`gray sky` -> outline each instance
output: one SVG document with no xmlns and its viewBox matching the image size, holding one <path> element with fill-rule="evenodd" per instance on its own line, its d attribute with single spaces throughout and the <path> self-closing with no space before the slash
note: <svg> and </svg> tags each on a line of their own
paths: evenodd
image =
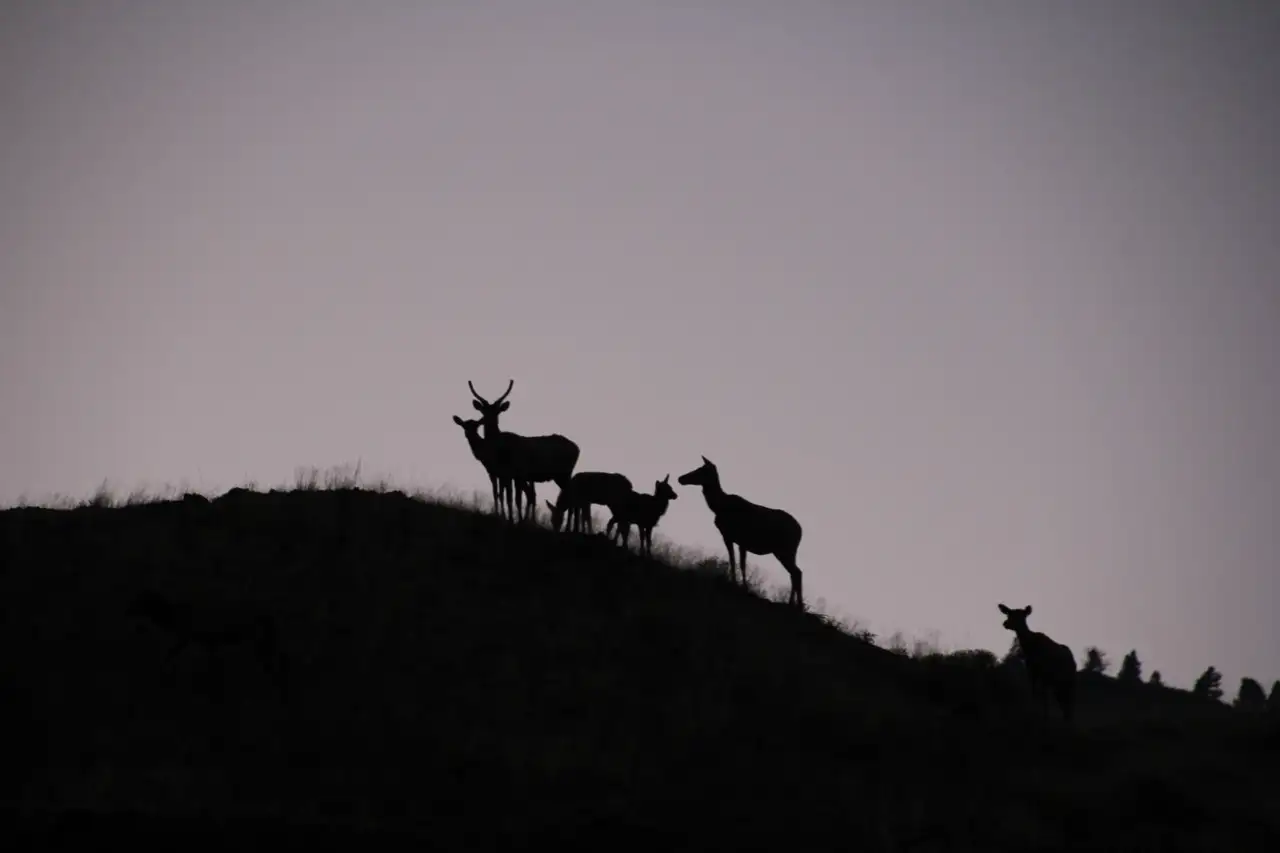
<svg viewBox="0 0 1280 853">
<path fill-rule="evenodd" d="M 880 631 L 1005 651 L 1010 641 L 995 604 L 1035 605 L 1031 624 L 1077 649 L 1097 643 L 1118 663 L 1128 648 L 1182 686 L 1213 663 L 1233 694 L 1240 677 L 1280 678 L 1278 346 L 1280 18 L 1260 2 L 694 2 L 339 2 L 335 0 L 94 2 L 26 1 L 0 6 L 0 501 L 92 492 L 101 481 L 221 490 L 253 478 L 265 487 L 291 480 L 295 467 L 355 462 L 408 486 L 489 488 L 451 415 L 472 416 L 467 379 L 491 397 L 516 380 L 504 427 L 527 434 L 563 432 L 581 445 L 580 470 L 621 470 L 643 489 L 713 458 L 728 490 L 798 517 L 807 598 Z M 722 549 L 698 490 L 682 489 L 658 533 L 718 554 Z M 753 558 L 774 586 L 787 578 L 773 558 Z"/>
</svg>

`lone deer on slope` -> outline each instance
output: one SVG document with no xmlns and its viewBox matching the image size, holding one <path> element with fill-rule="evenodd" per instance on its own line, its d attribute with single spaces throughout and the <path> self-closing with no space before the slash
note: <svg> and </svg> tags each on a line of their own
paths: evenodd
<svg viewBox="0 0 1280 853">
<path fill-rule="evenodd" d="M 632 491 L 632 484 L 628 478 L 618 473 L 586 471 L 576 473 L 561 490 L 555 503 L 546 502 L 551 512 L 551 524 L 556 531 L 560 531 L 567 517 L 569 531 L 581 532 L 585 526 L 587 532 L 594 533 L 591 509 L 593 505 L 603 505 L 614 511 Z"/>
<path fill-rule="evenodd" d="M 531 521 L 536 515 L 536 483 L 551 481 L 563 489 L 569 481 L 581 451 L 577 444 L 560 434 L 526 436 L 501 430 L 498 422 L 500 414 L 510 408 L 506 399 L 513 387 L 514 380 L 510 380 L 508 387 L 501 397 L 491 403 L 477 393 L 469 379 L 468 385 L 474 398 L 473 405 L 480 413 L 485 442 L 490 446 L 493 460 L 501 474 L 510 477 L 520 488 L 515 490 L 516 514 L 521 519 L 528 517 Z M 522 495 L 525 506 L 521 506 Z"/>
<path fill-rule="evenodd" d="M 203 648 L 207 653 L 238 647 L 249 650 L 262 668 L 279 687 L 287 675 L 287 667 L 279 645 L 276 620 L 269 614 L 250 607 L 233 605 L 197 605 L 175 601 L 155 590 L 145 590 L 134 597 L 127 608 L 128 615 L 160 631 L 168 639 L 168 649 L 162 666 L 168 668 L 184 650 Z"/>
<path fill-rule="evenodd" d="M 669 502 L 678 497 L 669 483 L 669 474 L 661 480 L 655 482 L 653 495 L 630 491 L 620 506 L 613 509 L 613 517 L 609 520 L 606 530 L 607 536 L 616 523 L 618 537 L 624 548 L 628 546 L 630 530 L 633 523 L 639 530 L 640 552 L 645 555 L 652 555 L 652 533 L 658 522 L 668 509 Z"/>
<path fill-rule="evenodd" d="M 737 564 L 744 586 L 746 582 L 746 554 L 774 555 L 790 575 L 791 583 L 789 602 L 803 608 L 802 573 L 795 560 L 802 534 L 801 524 L 787 511 L 755 504 L 735 494 L 727 494 L 722 487 L 716 466 L 704 456 L 702 466 L 679 477 L 679 485 L 701 485 L 705 501 L 715 517 L 715 525 L 721 534 L 729 553 L 730 574 L 736 579 L 734 546 L 739 547 Z"/>
<path fill-rule="evenodd" d="M 1070 648 L 1055 641 L 1043 633 L 1030 630 L 1026 621 L 1033 607 L 1011 608 L 999 603 L 998 608 L 1006 617 L 1002 627 L 1015 632 L 1028 675 L 1033 697 L 1041 706 L 1046 717 L 1049 713 L 1049 695 L 1052 694 L 1058 703 L 1066 720 L 1070 721 L 1073 716 L 1077 670 L 1074 654 Z"/>
<path fill-rule="evenodd" d="M 474 457 L 481 463 L 489 477 L 491 484 L 495 513 L 512 519 L 514 512 L 512 505 L 512 495 L 513 483 L 510 477 L 505 475 L 500 466 L 495 460 L 490 446 L 486 443 L 480 433 L 482 421 L 478 419 L 466 420 L 454 415 L 452 420 L 462 428 Z M 504 499 L 506 512 L 504 513 Z"/>
</svg>

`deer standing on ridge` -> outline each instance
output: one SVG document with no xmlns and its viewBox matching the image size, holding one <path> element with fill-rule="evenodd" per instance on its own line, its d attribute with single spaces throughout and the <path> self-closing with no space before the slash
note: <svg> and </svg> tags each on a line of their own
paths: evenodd
<svg viewBox="0 0 1280 853">
<path fill-rule="evenodd" d="M 616 523 L 618 537 L 624 548 L 628 546 L 630 529 L 633 524 L 639 529 L 640 554 L 652 556 L 652 531 L 667 510 L 670 501 L 678 498 L 669 483 L 669 474 L 661 480 L 655 482 L 653 494 L 638 493 L 633 490 L 628 493 L 619 507 L 613 509 L 613 516 L 609 521 L 605 531 L 607 536 Z"/>
<path fill-rule="evenodd" d="M 729 553 L 730 574 L 736 579 L 734 546 L 738 548 L 737 566 L 741 574 L 742 583 L 746 585 L 746 554 L 774 555 L 791 576 L 789 603 L 798 605 L 803 611 L 802 573 L 795 560 L 802 534 L 801 524 L 787 511 L 755 504 L 735 494 L 728 494 L 722 489 L 717 468 L 704 455 L 702 466 L 679 477 L 679 485 L 701 485 L 705 501 L 715 517 L 715 525 L 720 532 Z"/>
<path fill-rule="evenodd" d="M 1026 621 L 1033 607 L 1011 608 L 999 603 L 998 608 L 1007 617 L 1002 625 L 1016 634 L 1030 682 L 1033 698 L 1040 704 L 1047 719 L 1049 712 L 1049 693 L 1053 694 L 1059 705 L 1066 720 L 1070 721 L 1073 715 L 1077 670 L 1074 654 L 1070 648 L 1053 640 L 1043 633 L 1030 630 Z"/>
<path fill-rule="evenodd" d="M 489 448 L 500 475 L 510 477 L 519 488 L 515 489 L 516 516 L 522 520 L 536 518 L 536 483 L 550 481 L 563 489 L 570 480 L 581 450 L 577 444 L 560 434 L 526 436 L 501 430 L 498 421 L 500 414 L 510 408 L 506 399 L 515 384 L 512 379 L 503 395 L 491 403 L 477 393 L 470 379 L 468 385 L 474 398 L 473 405 L 480 414 L 484 439 Z M 525 506 L 520 506 L 523 495 Z"/>
<path fill-rule="evenodd" d="M 455 415 L 452 420 L 462 428 L 474 457 L 481 463 L 490 479 L 494 505 L 494 512 L 511 519 L 514 514 L 512 507 L 512 494 L 513 484 L 511 478 L 502 473 L 500 467 L 495 461 L 490 447 L 484 440 L 480 433 L 481 419 L 464 420 Z M 506 513 L 503 505 L 504 499 L 506 503 Z"/>
<path fill-rule="evenodd" d="M 182 653 L 189 649 L 203 649 L 207 654 L 234 647 L 246 648 L 278 686 L 284 686 L 288 668 L 278 640 L 278 627 L 274 616 L 250 606 L 229 604 L 220 606 L 208 604 L 198 605 L 176 601 L 154 590 L 145 590 L 133 597 L 126 610 L 129 616 L 160 631 L 168 639 L 168 648 L 161 668 L 165 669 L 174 664 Z"/>
<path fill-rule="evenodd" d="M 551 522 L 554 529 L 558 532 L 564 524 L 567 513 L 568 531 L 581 532 L 585 526 L 587 532 L 594 533 L 591 509 L 594 504 L 603 505 L 614 511 L 632 491 L 631 481 L 622 474 L 603 472 L 588 471 L 576 473 L 561 490 L 555 503 L 546 502 L 551 512 Z"/>
</svg>

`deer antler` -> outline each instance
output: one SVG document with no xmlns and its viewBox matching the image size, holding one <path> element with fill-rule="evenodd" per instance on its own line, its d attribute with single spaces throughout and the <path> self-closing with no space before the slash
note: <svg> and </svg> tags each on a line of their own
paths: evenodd
<svg viewBox="0 0 1280 853">
<path fill-rule="evenodd" d="M 472 381 L 468 379 L 468 385 L 473 395 L 481 404 L 486 406 L 493 405 L 498 405 L 502 403 L 510 393 L 515 381 L 511 379 L 505 392 L 492 404 L 476 392 Z"/>
</svg>

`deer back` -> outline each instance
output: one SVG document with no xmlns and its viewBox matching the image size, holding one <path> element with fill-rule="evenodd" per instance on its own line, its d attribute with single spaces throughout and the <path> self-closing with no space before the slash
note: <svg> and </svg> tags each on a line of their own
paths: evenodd
<svg viewBox="0 0 1280 853">
<path fill-rule="evenodd" d="M 785 511 L 753 503 L 737 495 L 725 495 L 715 508 L 715 521 L 718 528 L 729 535 L 734 541 L 749 546 L 753 544 L 770 547 L 785 547 L 800 540 L 801 528 L 797 520 Z"/>
<path fill-rule="evenodd" d="M 1044 678 L 1063 677 L 1076 674 L 1076 665 L 1074 654 L 1070 648 L 1053 640 L 1044 633 L 1031 631 L 1021 641 L 1028 670 Z"/>
<path fill-rule="evenodd" d="M 577 473 L 573 476 L 568 488 L 571 500 L 581 505 L 597 504 L 611 507 L 621 503 L 631 493 L 633 488 L 630 480 L 622 474 L 590 471 Z"/>
<path fill-rule="evenodd" d="M 505 432 L 493 440 L 495 459 L 500 467 L 518 479 L 543 480 L 570 477 L 580 452 L 577 444 L 562 435 L 526 436 Z"/>
</svg>

